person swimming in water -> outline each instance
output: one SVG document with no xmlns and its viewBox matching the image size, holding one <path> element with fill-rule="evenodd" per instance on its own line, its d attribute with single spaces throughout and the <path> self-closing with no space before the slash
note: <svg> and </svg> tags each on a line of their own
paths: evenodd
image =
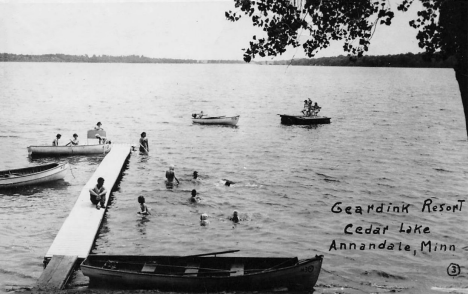
<svg viewBox="0 0 468 294">
<path fill-rule="evenodd" d="M 197 196 L 197 192 L 194 188 L 191 192 L 191 195 L 190 202 L 195 203 L 197 203 L 201 201 L 201 198 Z"/>
<path fill-rule="evenodd" d="M 150 215 L 149 207 L 145 204 L 145 200 L 144 196 L 139 196 L 138 199 L 138 203 L 140 203 L 140 208 L 142 210 L 138 212 L 138 214 L 145 215 Z"/>
<path fill-rule="evenodd" d="M 200 219 L 200 224 L 201 226 L 205 226 L 209 225 L 208 215 L 206 213 L 202 213 L 204 214 L 201 214 Z"/>
<path fill-rule="evenodd" d="M 233 214 L 229 219 L 235 223 L 238 223 L 240 220 L 238 216 L 238 214 L 237 210 L 234 210 Z"/>
<path fill-rule="evenodd" d="M 226 186 L 230 186 L 234 184 L 235 184 L 235 182 L 225 179 L 222 180 L 225 181 L 224 185 Z"/>
</svg>

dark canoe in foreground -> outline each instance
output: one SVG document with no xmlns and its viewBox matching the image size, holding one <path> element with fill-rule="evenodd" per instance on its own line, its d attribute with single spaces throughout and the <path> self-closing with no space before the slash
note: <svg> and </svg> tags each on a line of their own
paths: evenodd
<svg viewBox="0 0 468 294">
<path fill-rule="evenodd" d="M 203 291 L 246 290 L 268 289 L 280 287 L 286 287 L 290 289 L 312 289 L 316 283 L 320 272 L 323 256 L 318 256 L 309 259 L 299 260 L 295 257 L 289 258 L 237 257 L 162 256 L 129 256 L 107 255 L 90 255 L 81 265 L 81 269 L 84 275 L 90 277 L 90 285 L 110 285 L 114 286 L 119 285 L 135 288 L 170 290 L 182 290 L 194 292 Z"/>
<path fill-rule="evenodd" d="M 7 170 L 0 171 L 0 188 L 7 188 L 30 185 L 39 184 L 64 178 L 66 171 L 70 168 L 68 163 L 63 164 L 53 163 L 49 164 L 24 168 Z"/>
<path fill-rule="evenodd" d="M 307 125 L 324 124 L 328 124 L 330 123 L 330 119 L 329 117 L 317 116 L 311 116 L 307 117 L 303 116 L 283 115 L 280 114 L 282 124 L 293 125 Z"/>
</svg>

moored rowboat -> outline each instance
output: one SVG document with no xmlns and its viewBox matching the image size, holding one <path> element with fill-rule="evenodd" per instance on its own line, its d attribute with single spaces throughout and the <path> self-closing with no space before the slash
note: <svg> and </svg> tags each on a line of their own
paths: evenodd
<svg viewBox="0 0 468 294">
<path fill-rule="evenodd" d="M 320 273 L 323 256 L 318 256 L 309 259 L 299 260 L 295 257 L 291 258 L 238 257 L 164 256 L 134 256 L 102 255 L 90 255 L 81 265 L 81 269 L 84 275 L 90 278 L 90 285 L 96 284 L 119 285 L 135 288 L 158 289 L 194 291 L 252 290 L 261 289 L 269 289 L 277 287 L 287 287 L 291 289 L 312 289 L 316 282 Z"/>
<path fill-rule="evenodd" d="M 53 164 L 48 164 L 24 168 L 7 170 L 0 171 L 0 188 L 8 188 L 42 183 L 56 180 L 65 178 L 65 172 L 70 168 L 68 163 L 61 164 L 55 163 L 51 163 Z"/>
<path fill-rule="evenodd" d="M 71 155 L 76 155 L 99 154 L 103 154 L 107 153 L 111 150 L 112 144 L 100 144 L 96 145 L 88 145 L 66 146 L 31 146 L 27 147 L 28 149 L 28 154 L 31 156 L 48 156 Z"/>
<path fill-rule="evenodd" d="M 216 117 L 212 117 L 194 118 L 192 119 L 193 123 L 203 124 L 216 125 L 229 125 L 234 126 L 238 123 L 240 115 L 237 116 L 229 117 L 222 116 Z"/>
</svg>

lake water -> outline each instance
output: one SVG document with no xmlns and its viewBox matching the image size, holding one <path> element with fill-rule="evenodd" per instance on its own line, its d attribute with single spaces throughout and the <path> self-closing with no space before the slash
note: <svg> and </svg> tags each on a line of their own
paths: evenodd
<svg viewBox="0 0 468 294">
<path fill-rule="evenodd" d="M 141 132 L 148 133 L 150 154 L 132 153 L 119 184 L 116 188 L 92 253 L 113 254 L 185 255 L 239 249 L 239 256 L 297 256 L 301 258 L 324 254 L 323 268 L 315 289 L 317 293 L 378 293 L 382 292 L 421 293 L 436 292 L 437 288 L 466 288 L 468 284 L 467 203 L 463 203 L 462 211 L 422 212 L 423 202 L 429 199 L 435 204 L 455 205 L 468 197 L 468 147 L 461 101 L 453 69 L 303 67 L 241 65 L 24 63 L 0 63 L 0 170 L 58 161 L 71 163 L 71 170 L 63 180 L 45 185 L 0 192 L 0 291 L 19 290 L 33 286 L 42 272 L 43 258 L 85 184 L 102 160 L 102 156 L 87 156 L 29 159 L 26 147 L 32 145 L 50 145 L 56 134 L 61 132 L 63 144 L 77 132 L 82 143 L 86 143 L 86 131 L 100 121 L 114 143 L 137 143 Z M 332 117 L 331 124 L 309 127 L 281 125 L 279 114 L 300 114 L 304 99 L 309 97 L 323 107 L 321 115 Z M 238 127 L 192 125 L 191 114 L 202 111 L 209 115 L 240 115 Z M 345 234 L 344 229 L 347 225 L 388 228 L 384 234 Z M 165 170 L 172 164 L 181 183 L 174 189 L 167 189 L 164 183 Z M 367 212 L 368 205 L 388 205 L 401 207 L 409 204 L 408 212 Z M 88 279 L 78 272 L 68 286 L 71 291 L 87 288 Z M 144 195 L 153 215 L 143 218 L 137 213 L 139 195 Z M 456 246 L 454 251 L 420 249 L 422 241 Z M 343 202 L 339 207 L 353 206 L 352 214 L 331 212 L 336 202 Z M 193 205 L 188 200 L 192 188 L 197 190 L 203 202 Z M 404 228 L 422 225 L 421 233 L 399 233 L 402 223 Z M 237 209 L 243 221 L 234 226 L 227 218 Z M 209 214 L 210 226 L 202 227 L 198 222 L 201 213 Z M 451 262 L 462 269 L 458 276 L 449 276 Z M 340 243 L 357 243 L 358 249 L 340 250 Z M 380 244 L 386 240 L 385 249 L 368 249 L 370 243 Z M 202 181 L 194 184 L 190 179 L 196 169 Z M 223 186 L 222 178 L 237 182 L 232 187 Z M 355 213 L 355 206 L 363 206 L 363 214 Z M 387 249 L 390 243 L 397 244 L 393 250 Z M 429 233 L 423 234 L 424 227 L 429 227 Z M 338 250 L 331 248 L 334 239 Z M 361 242 L 367 248 L 360 251 Z"/>
</svg>

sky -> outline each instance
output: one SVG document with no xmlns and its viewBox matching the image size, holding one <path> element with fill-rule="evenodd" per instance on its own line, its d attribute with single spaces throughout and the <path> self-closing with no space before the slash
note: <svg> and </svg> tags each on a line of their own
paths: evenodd
<svg viewBox="0 0 468 294">
<path fill-rule="evenodd" d="M 155 58 L 242 60 L 243 48 L 247 48 L 252 36 L 261 34 L 258 28 L 253 27 L 250 20 L 245 17 L 234 23 L 225 19 L 225 11 L 236 10 L 233 0 L 213 0 L 205 1 L 193 0 L 99 1 L 82 0 L 48 1 L 32 0 L 28 1 L 22 0 L 16 1 L 0 0 L 0 53 L 29 54 L 38 55 L 42 54 L 101 55 L 119 56 L 124 55 L 142 55 Z M 396 0 L 389 0 L 396 14 L 392 26 L 378 26 L 373 38 L 368 55 L 380 55 L 421 52 L 416 39 L 417 31 L 409 26 L 408 22 L 416 16 L 417 6 L 405 13 L 396 12 Z M 345 55 L 340 44 L 333 44 L 331 47 L 320 52 L 316 57 Z M 300 48 L 290 48 L 287 52 L 274 60 L 306 57 Z M 301 39 L 305 40 L 305 34 Z"/>
</svg>

